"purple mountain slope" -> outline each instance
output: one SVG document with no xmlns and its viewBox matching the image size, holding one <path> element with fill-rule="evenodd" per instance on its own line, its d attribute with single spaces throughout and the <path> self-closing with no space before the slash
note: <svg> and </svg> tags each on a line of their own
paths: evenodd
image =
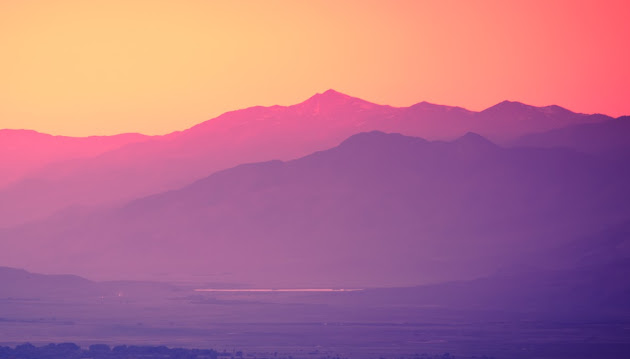
<svg viewBox="0 0 630 359">
<path fill-rule="evenodd" d="M 530 320 L 535 318 L 573 320 L 581 320 L 597 318 L 619 319 L 626 316 L 630 307 L 630 285 L 626 279 L 630 273 L 630 260 L 626 260 L 587 267 L 583 267 L 561 270 L 538 270 L 516 273 L 499 273 L 473 280 L 448 282 L 414 287 L 369 289 L 365 291 L 351 293 L 346 296 L 336 298 L 336 304 L 344 304 L 359 307 L 370 307 L 388 306 L 408 308 L 418 307 L 429 308 L 435 312 L 450 310 L 456 310 L 460 312 L 481 313 L 486 318 L 502 313 L 520 313 Z"/>
<path fill-rule="evenodd" d="M 140 199 L 114 209 L 78 215 L 62 214 L 41 222 L 0 231 L 0 262 L 43 272 L 73 272 L 93 278 L 120 278 L 134 272 L 149 277 L 167 272 L 182 276 L 203 275 L 214 281 L 244 282 L 264 286 L 351 286 L 408 285 L 481 276 L 491 273 L 528 253 L 554 248 L 575 238 L 627 221 L 630 211 L 630 171 L 595 157 L 561 149 L 502 148 L 473 133 L 451 142 L 433 142 L 401 135 L 372 132 L 349 137 L 340 146 L 288 162 L 275 161 L 243 165 L 212 175 L 181 189 Z"/>
<path fill-rule="evenodd" d="M 565 244 L 559 246 L 550 251 L 535 253 L 537 265 L 544 268 L 563 269 L 582 267 L 602 267 L 609 263 L 618 263 L 630 260 L 630 221 L 628 221 L 607 228 L 598 232 L 580 236 L 574 240 Z"/>
<path fill-rule="evenodd" d="M 524 254 L 520 259 L 488 276 L 470 281 L 449 282 L 412 288 L 394 288 L 390 290 L 379 289 L 353 294 L 354 298 L 347 298 L 356 305 L 360 303 L 375 305 L 413 305 L 464 310 L 469 309 L 492 311 L 543 313 L 548 320 L 550 315 L 563 316 L 567 319 L 584 318 L 591 316 L 605 315 L 611 318 L 626 316 L 630 307 L 630 283 L 627 279 L 630 275 L 630 222 L 625 222 L 596 233 L 578 237 L 554 248 Z"/>
<path fill-rule="evenodd" d="M 133 143 L 90 159 L 66 161 L 48 166 L 9 186 L 0 187 L 0 228 L 45 217 L 61 209 L 72 206 L 92 206 L 118 204 L 128 200 L 181 187 L 215 172 L 241 164 L 275 159 L 289 160 L 334 146 L 353 134 L 376 130 L 432 139 L 450 140 L 471 131 L 501 141 L 506 141 L 527 133 L 540 132 L 573 124 L 603 121 L 601 117 L 573 113 L 555 106 L 538 108 L 515 102 L 504 102 L 480 112 L 473 112 L 461 108 L 435 105 L 424 102 L 405 108 L 378 105 L 330 90 L 292 106 L 255 107 L 227 113 L 182 132 L 153 137 L 141 143 Z"/>
<path fill-rule="evenodd" d="M 556 129 L 547 132 L 531 134 L 520 137 L 512 142 L 515 145 L 520 146 L 543 147 L 547 148 L 552 147 L 561 147 L 574 149 L 586 153 L 598 153 L 607 154 L 615 156 L 623 155 L 627 156 L 630 151 L 630 116 L 623 116 L 618 118 L 595 123 L 573 125 L 564 128 Z"/>
</svg>

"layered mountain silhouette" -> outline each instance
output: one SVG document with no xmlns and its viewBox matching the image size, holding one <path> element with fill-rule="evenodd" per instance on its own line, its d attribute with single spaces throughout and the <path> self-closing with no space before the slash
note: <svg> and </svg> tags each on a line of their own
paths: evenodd
<svg viewBox="0 0 630 359">
<path fill-rule="evenodd" d="M 140 199 L 118 207 L 87 213 L 63 213 L 40 222 L 1 231 L 0 263 L 48 273 L 71 272 L 94 278 L 114 278 L 129 275 L 178 274 L 182 276 L 205 275 L 216 280 L 265 285 L 395 286 L 474 278 L 487 275 L 527 256 L 534 262 L 541 252 L 550 251 L 575 239 L 626 222 L 630 211 L 629 170 L 611 161 L 565 149 L 503 148 L 472 132 L 450 142 L 432 141 L 395 134 L 371 132 L 352 136 L 334 148 L 286 162 L 274 161 L 242 165 L 212 175 L 180 189 Z"/>
<path fill-rule="evenodd" d="M 515 102 L 503 102 L 481 112 L 468 111 L 462 108 L 436 105 L 423 102 L 409 107 L 399 108 L 375 104 L 330 90 L 314 96 L 299 104 L 288 106 L 254 107 L 227 113 L 184 131 L 161 136 L 146 137 L 131 135 L 112 138 L 67 139 L 32 133 L 13 133 L 23 145 L 19 147 L 0 139 L 0 147 L 4 142 L 10 145 L 2 150 L 8 160 L 0 163 L 7 174 L 0 182 L 0 227 L 7 227 L 46 217 L 60 210 L 85 206 L 116 205 L 132 199 L 182 187 L 217 171 L 241 164 L 275 159 L 289 160 L 338 145 L 344 139 L 359 132 L 378 130 L 431 139 L 451 140 L 468 132 L 474 132 L 496 141 L 505 142 L 529 133 L 542 132 L 575 124 L 594 123 L 610 120 L 607 116 L 577 114 L 556 106 L 535 107 Z M 25 154 L 31 146 L 36 149 L 31 160 Z M 42 138 L 54 144 L 40 144 L 33 136 Z M 94 142 L 102 145 L 79 145 Z"/>
</svg>

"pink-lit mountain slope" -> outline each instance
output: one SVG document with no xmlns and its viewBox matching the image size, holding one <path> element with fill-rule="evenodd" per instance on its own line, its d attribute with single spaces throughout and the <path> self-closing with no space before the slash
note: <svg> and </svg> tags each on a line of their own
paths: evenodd
<svg viewBox="0 0 630 359">
<path fill-rule="evenodd" d="M 275 161 L 244 165 L 216 173 L 181 189 L 140 199 L 118 208 L 77 215 L 69 213 L 18 228 L 0 231 L 0 264 L 44 272 L 69 272 L 93 278 L 114 278 L 132 275 L 150 278 L 166 273 L 185 277 L 203 275 L 213 281 L 242 282 L 265 286 L 379 286 L 408 285 L 485 275 L 524 257 L 524 253 L 534 253 L 625 221 L 630 217 L 630 170 L 598 158 L 563 149 L 502 148 L 473 133 L 451 142 L 432 142 L 402 135 L 373 132 L 354 135 L 337 147 L 288 162 Z"/>
<path fill-rule="evenodd" d="M 152 138 L 144 142 L 134 143 L 89 159 L 67 162 L 45 168 L 23 180 L 0 190 L 0 227 L 5 227 L 44 217 L 69 206 L 113 204 L 142 196 L 180 187 L 217 171 L 244 163 L 276 159 L 288 160 L 337 145 L 346 138 L 356 133 L 375 130 L 394 132 L 431 139 L 451 139 L 473 131 L 497 140 L 505 141 L 527 133 L 543 131 L 576 123 L 601 122 L 606 116 L 576 114 L 555 106 L 538 108 L 514 102 L 504 102 L 480 112 L 473 112 L 460 108 L 421 103 L 405 108 L 396 108 L 371 103 L 330 90 L 292 106 L 254 107 L 227 113 L 182 132 Z"/>
<path fill-rule="evenodd" d="M 66 161 L 75 159 L 92 157 L 124 146 L 131 143 L 140 142 L 149 137 L 138 134 L 126 134 L 111 136 L 73 137 L 53 136 L 28 130 L 0 130 L 0 189 L 24 177 L 53 163 Z"/>
</svg>

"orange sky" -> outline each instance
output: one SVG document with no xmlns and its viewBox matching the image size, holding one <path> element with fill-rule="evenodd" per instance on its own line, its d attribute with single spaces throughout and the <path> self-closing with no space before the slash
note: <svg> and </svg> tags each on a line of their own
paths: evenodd
<svg viewBox="0 0 630 359">
<path fill-rule="evenodd" d="M 378 103 L 405 106 L 424 100 L 479 110 L 506 99 L 537 105 L 558 104 L 575 111 L 616 115 L 630 114 L 630 1 L 312 1 L 166 1 L 100 0 L 54 1 L 0 1 L 0 128 L 26 128 L 54 134 L 85 135 L 136 132 L 159 134 L 189 127 L 226 111 L 255 105 L 292 104 L 330 88 Z"/>
</svg>

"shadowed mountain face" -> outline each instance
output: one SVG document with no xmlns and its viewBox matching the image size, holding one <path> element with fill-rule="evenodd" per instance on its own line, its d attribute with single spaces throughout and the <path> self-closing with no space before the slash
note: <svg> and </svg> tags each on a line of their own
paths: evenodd
<svg viewBox="0 0 630 359">
<path fill-rule="evenodd" d="M 451 142 L 431 142 L 401 135 L 372 132 L 352 136 L 337 147 L 288 162 L 274 161 L 239 166 L 213 175 L 181 189 L 137 200 L 116 209 L 78 215 L 62 214 L 48 220 L 1 232 L 0 262 L 45 272 L 71 272 L 95 278 L 111 278 L 133 273 L 147 277 L 164 273 L 183 276 L 202 275 L 215 281 L 246 282 L 256 285 L 367 286 L 412 285 L 443 280 L 473 278 L 491 273 L 522 257 L 559 246 L 576 238 L 626 221 L 630 212 L 629 170 L 595 157 L 560 149 L 505 149 L 471 133 Z"/>
<path fill-rule="evenodd" d="M 0 181 L 0 227 L 6 227 L 45 217 L 67 207 L 117 204 L 132 199 L 181 187 L 217 171 L 245 163 L 273 160 L 289 160 L 334 146 L 355 133 L 377 130 L 433 139 L 452 139 L 472 131 L 496 140 L 506 141 L 528 133 L 545 131 L 578 123 L 600 122 L 608 117 L 576 114 L 556 106 L 534 107 L 515 102 L 503 102 L 481 112 L 472 112 L 461 108 L 435 105 L 424 102 L 404 108 L 377 105 L 330 90 L 293 106 L 255 107 L 227 113 L 185 131 L 134 142 L 121 148 L 109 147 L 109 152 L 87 151 L 80 147 L 68 147 L 71 154 L 76 157 L 78 152 L 89 159 L 59 162 L 70 155 L 53 157 L 41 163 L 58 162 L 43 168 L 38 164 L 19 170 L 21 181 Z M 39 163 L 42 153 L 55 153 L 57 146 L 50 151 L 38 151 L 35 162 Z M 22 166 L 22 162 L 2 167 L 14 172 L 11 166 Z M 88 139 L 75 139 L 77 143 Z"/>
</svg>

